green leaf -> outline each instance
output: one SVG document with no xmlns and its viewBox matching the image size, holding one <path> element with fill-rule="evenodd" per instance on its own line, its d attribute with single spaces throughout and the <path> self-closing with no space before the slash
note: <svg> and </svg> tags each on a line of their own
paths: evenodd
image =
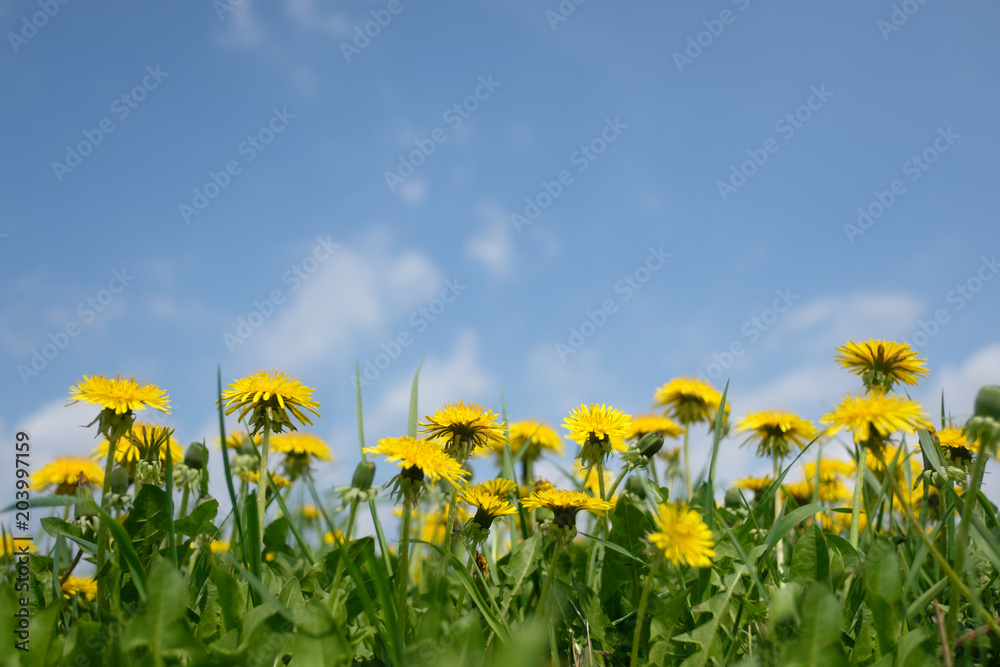
<svg viewBox="0 0 1000 667">
<path fill-rule="evenodd" d="M 27 667 L 47 667 L 61 664 L 62 651 L 64 640 L 57 631 L 57 624 L 64 602 L 61 597 L 43 609 L 32 613 L 28 630 L 30 634 L 28 646 L 31 651 L 21 654 L 22 660 L 21 664 Z M 8 637 L 9 645 L 21 640 L 15 637 Z"/>
<path fill-rule="evenodd" d="M 734 572 L 725 577 L 720 591 L 708 599 L 692 607 L 691 612 L 697 616 L 707 614 L 707 618 L 691 631 L 674 637 L 677 642 L 695 644 L 699 649 L 682 663 L 682 667 L 703 667 L 711 662 L 720 663 L 723 658 L 723 643 L 720 631 L 725 626 L 731 626 L 732 622 L 730 604 L 734 594 L 743 590 L 739 580 L 745 572 L 741 566 Z"/>
<path fill-rule="evenodd" d="M 41 519 L 41 526 L 46 532 L 55 537 L 60 534 L 64 537 L 71 540 L 80 546 L 83 551 L 90 555 L 96 555 L 97 545 L 93 542 L 82 537 L 82 530 L 78 525 L 67 522 L 61 518 L 53 517 L 45 517 Z"/>
<path fill-rule="evenodd" d="M 425 360 L 422 359 L 416 371 L 412 383 L 409 404 L 409 409 L 407 427 L 407 433 L 409 437 L 417 438 L 418 407 L 418 384 L 420 371 Z"/>
<path fill-rule="evenodd" d="M 802 626 L 800 638 L 789 646 L 780 663 L 784 667 L 810 667 L 816 665 L 827 667 L 845 666 L 849 664 L 848 659 L 840 643 L 842 616 L 840 607 L 831 591 L 824 586 L 812 586 L 804 596 L 802 616 Z"/>
<path fill-rule="evenodd" d="M 150 594 L 145 608 L 126 629 L 122 637 L 123 649 L 133 650 L 144 647 L 149 653 L 155 665 L 163 664 L 163 657 L 183 657 L 195 660 L 199 654 L 195 646 L 195 642 L 185 617 L 187 590 L 183 577 L 169 561 L 161 560 L 154 566 L 150 576 Z"/>
<path fill-rule="evenodd" d="M 160 545 L 167 536 L 168 521 L 167 506 L 167 496 L 163 490 L 152 484 L 144 484 L 133 502 L 128 518 L 121 524 L 131 537 L 131 541 L 141 561 L 147 563 L 152 559 L 153 553 L 159 550 Z"/>
<path fill-rule="evenodd" d="M 821 530 L 818 525 L 814 524 L 798 538 L 793 551 L 791 563 L 789 570 L 789 579 L 807 582 L 827 582 L 829 578 L 830 562 L 829 550 Z"/>
<path fill-rule="evenodd" d="M 227 631 L 239 628 L 242 624 L 242 615 L 245 609 L 245 602 L 241 594 L 239 585 L 229 572 L 214 565 L 211 567 L 210 578 L 217 591 L 217 598 Z"/>
<path fill-rule="evenodd" d="M 327 666 L 339 663 L 349 663 L 353 657 L 349 644 L 342 630 L 338 627 L 325 606 L 314 597 L 294 612 L 296 623 L 296 631 L 291 650 L 292 658 L 290 667 L 321 665 Z"/>
<path fill-rule="evenodd" d="M 900 629 L 900 617 L 902 613 L 899 602 L 902 595 L 902 575 L 894 547 L 887 540 L 879 539 L 872 544 L 865 565 L 865 587 L 868 592 L 867 603 L 872 613 L 872 622 L 875 628 L 881 653 L 888 654 L 895 650 L 895 641 Z"/>
<path fill-rule="evenodd" d="M 191 537 L 203 534 L 214 536 L 218 529 L 211 523 L 217 515 L 219 505 L 217 500 L 213 499 L 199 505 L 187 516 L 176 521 L 174 525 L 177 533 Z"/>
<path fill-rule="evenodd" d="M 511 586 L 504 592 L 501 615 L 505 615 L 511 604 L 512 599 L 518 594 L 524 582 L 534 571 L 543 552 L 541 532 L 537 532 L 530 537 L 516 544 L 506 565 L 501 568 L 505 575 L 505 582 Z"/>
<path fill-rule="evenodd" d="M 646 561 L 635 556 L 644 552 L 643 538 L 654 529 L 649 517 L 629 502 L 620 501 L 611 516 L 612 528 L 609 541 L 597 540 L 609 550 L 605 554 L 601 575 L 601 584 L 600 589 L 602 601 L 606 601 L 626 585 L 636 586 L 640 572 L 647 571 Z M 633 592 L 633 597 L 637 597 L 637 593 Z"/>
</svg>

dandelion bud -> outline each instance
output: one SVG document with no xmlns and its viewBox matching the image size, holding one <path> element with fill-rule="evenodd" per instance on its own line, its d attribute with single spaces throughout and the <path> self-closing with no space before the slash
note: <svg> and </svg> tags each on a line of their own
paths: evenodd
<svg viewBox="0 0 1000 667">
<path fill-rule="evenodd" d="M 126 493 L 130 482 L 128 472 L 125 468 L 117 467 L 112 471 L 110 484 L 112 492 L 120 495 Z"/>
<path fill-rule="evenodd" d="M 639 452 L 647 458 L 652 458 L 662 447 L 664 442 L 664 438 L 662 434 L 658 432 L 649 432 L 642 436 L 637 445 Z"/>
<path fill-rule="evenodd" d="M 1000 422 L 1000 386 L 984 386 L 979 391 L 975 400 L 975 416 L 992 418 L 994 420 Z"/>
<path fill-rule="evenodd" d="M 729 508 L 739 508 L 743 506 L 743 497 L 738 488 L 728 488 L 725 494 L 725 506 Z"/>
<path fill-rule="evenodd" d="M 352 487 L 360 491 L 367 491 L 371 486 L 374 478 L 375 470 L 375 463 L 368 461 L 361 461 L 355 469 L 352 479 Z"/>
<path fill-rule="evenodd" d="M 203 466 L 203 461 L 207 461 L 208 451 L 205 445 L 194 441 L 187 449 L 184 458 L 184 463 L 190 468 L 196 470 L 201 470 Z"/>
</svg>

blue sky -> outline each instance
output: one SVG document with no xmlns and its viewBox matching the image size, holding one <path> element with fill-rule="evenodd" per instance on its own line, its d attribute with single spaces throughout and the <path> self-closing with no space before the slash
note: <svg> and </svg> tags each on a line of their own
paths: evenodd
<svg viewBox="0 0 1000 667">
<path fill-rule="evenodd" d="M 313 388 L 323 407 L 315 431 L 330 441 L 337 461 L 320 472 L 325 483 L 345 483 L 358 457 L 352 380 L 355 359 L 373 364 L 364 394 L 368 441 L 404 432 L 409 383 L 422 357 L 421 414 L 452 400 L 473 400 L 499 411 L 502 391 L 511 419 L 535 416 L 557 424 L 581 402 L 605 402 L 633 414 L 648 411 L 654 389 L 675 376 L 703 372 L 720 388 L 729 379 L 733 412 L 784 407 L 814 420 L 860 383 L 833 363 L 834 346 L 850 339 L 906 338 L 926 356 L 932 376 L 912 392 L 936 418 L 942 389 L 952 412 L 964 417 L 979 386 L 1000 381 L 995 178 L 998 149 L 997 4 L 989 2 L 766 3 L 756 0 L 701 3 L 523 2 L 323 2 L 308 0 L 132 4 L 1 1 L 4 159 L 0 164 L 0 378 L 0 436 L 29 429 L 39 462 L 59 453 L 90 451 L 92 408 L 64 406 L 69 387 L 86 374 L 125 374 L 158 383 L 172 398 L 171 424 L 182 443 L 214 437 L 215 366 L 227 381 L 260 368 L 285 368 Z M 768 468 L 731 439 L 719 471 L 726 480 Z M 693 440 L 696 470 L 708 451 L 700 434 Z"/>
</svg>

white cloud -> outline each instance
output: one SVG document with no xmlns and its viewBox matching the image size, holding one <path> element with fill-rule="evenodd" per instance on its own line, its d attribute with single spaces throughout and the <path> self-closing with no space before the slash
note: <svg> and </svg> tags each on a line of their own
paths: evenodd
<svg viewBox="0 0 1000 667">
<path fill-rule="evenodd" d="M 217 37 L 217 43 L 225 47 L 239 49 L 246 49 L 260 46 L 262 30 L 259 22 L 253 13 L 251 0 L 244 0 L 240 4 L 226 5 L 232 7 L 232 11 L 226 11 L 220 16 L 224 27 Z"/>
<path fill-rule="evenodd" d="M 977 350 L 960 365 L 949 364 L 943 367 L 941 371 L 932 378 L 924 402 L 925 409 L 931 412 L 938 419 L 941 393 L 944 392 L 946 410 L 962 422 L 972 414 L 976 394 L 983 385 L 1000 385 L 1000 343 L 993 343 Z"/>
<path fill-rule="evenodd" d="M 417 251 L 393 253 L 378 241 L 361 250 L 340 247 L 295 291 L 288 290 L 285 284 L 274 286 L 283 290 L 288 301 L 280 305 L 272 320 L 267 321 L 236 350 L 259 365 L 288 368 L 295 368 L 307 363 L 353 358 L 359 342 L 384 333 L 383 328 L 439 294 L 444 277 L 426 256 Z"/>
<path fill-rule="evenodd" d="M 909 295 L 901 293 L 861 293 L 852 295 L 829 297 L 793 306 L 784 320 L 774 344 L 782 348 L 789 340 L 797 341 L 800 349 L 812 351 L 826 350 L 832 355 L 835 347 L 849 340 L 880 338 L 893 339 L 908 333 L 925 307 L 923 302 Z"/>
<path fill-rule="evenodd" d="M 426 197 L 426 185 L 424 181 L 415 177 L 414 176 L 398 187 L 398 192 L 401 199 L 406 203 L 410 205 L 418 205 L 424 201 Z"/>
<path fill-rule="evenodd" d="M 444 404 L 460 400 L 478 402 L 499 412 L 499 386 L 494 378 L 481 366 L 478 336 L 472 328 L 464 328 L 459 331 L 450 355 L 446 360 L 429 356 L 420 371 L 418 400 L 421 418 Z M 408 414 L 412 377 L 404 377 L 388 388 L 365 421 L 366 433 L 382 433 L 405 432 Z"/>
<path fill-rule="evenodd" d="M 468 239 L 465 248 L 467 255 L 483 264 L 493 277 L 505 277 L 509 272 L 512 261 L 511 225 L 503 210 L 494 204 L 490 203 L 484 203 L 479 206 L 477 213 L 483 224 L 478 233 Z"/>
</svg>

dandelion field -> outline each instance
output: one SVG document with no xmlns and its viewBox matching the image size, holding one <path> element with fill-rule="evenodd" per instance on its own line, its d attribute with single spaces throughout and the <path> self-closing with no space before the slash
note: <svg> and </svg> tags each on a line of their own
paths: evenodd
<svg viewBox="0 0 1000 667">
<path fill-rule="evenodd" d="M 170 429 L 137 420 L 143 410 L 170 412 L 170 400 L 161 388 L 122 377 L 85 376 L 68 398 L 94 407 L 95 455 L 51 461 L 18 477 L 17 489 L 43 519 L 28 556 L 13 522 L 18 505 L 5 508 L 0 617 L 6 636 L 31 647 L 0 652 L 0 665 L 730 665 L 991 665 L 1000 662 L 1000 530 L 996 507 L 981 490 L 984 471 L 1000 440 L 1000 386 L 983 386 L 973 405 L 941 405 L 938 416 L 909 398 L 905 390 L 928 375 L 923 361 L 904 342 L 851 341 L 838 348 L 833 361 L 859 378 L 858 392 L 845 397 L 816 424 L 777 408 L 736 418 L 728 406 L 739 387 L 715 388 L 698 378 L 678 377 L 657 388 L 650 413 L 633 416 L 603 403 L 573 407 L 558 427 L 531 419 L 509 420 L 502 400 L 496 410 L 457 400 L 420 416 L 418 371 L 413 380 L 408 422 L 396 437 L 365 440 L 362 388 L 357 387 L 359 467 L 335 488 L 320 488 L 315 472 L 331 458 L 331 448 L 309 430 L 324 411 L 307 385 L 281 371 L 262 371 L 218 386 L 218 441 L 179 446 Z M 772 475 L 740 479 L 727 489 L 715 481 L 718 459 L 739 445 L 751 447 L 772 466 Z M 693 428 L 713 434 L 705 475 L 695 478 L 688 440 Z M 539 462 L 565 453 L 575 456 L 576 468 L 562 481 L 536 475 Z M 209 479 L 208 459 L 221 458 L 226 479 Z M 491 475 L 473 474 L 472 460 L 488 458 Z M 394 475 L 384 487 L 374 483 L 376 469 Z"/>
</svg>

